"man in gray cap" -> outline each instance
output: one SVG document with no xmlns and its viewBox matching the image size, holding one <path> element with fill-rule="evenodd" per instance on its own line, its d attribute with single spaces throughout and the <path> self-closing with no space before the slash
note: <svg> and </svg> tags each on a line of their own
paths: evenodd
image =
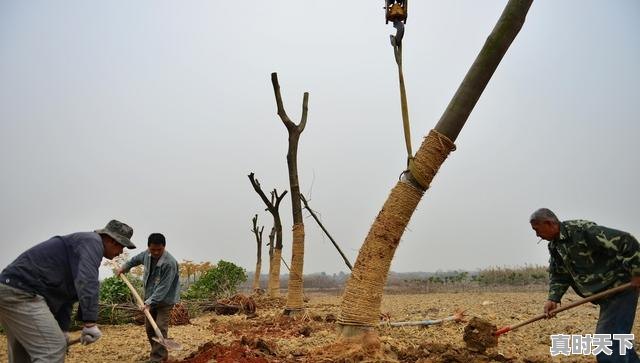
<svg viewBox="0 0 640 363">
<path fill-rule="evenodd" d="M 102 335 L 96 323 L 98 317 L 99 269 L 102 258 L 112 259 L 122 253 L 124 246 L 134 250 L 135 246 L 130 239 L 134 231 L 128 225 L 113 219 L 102 229 L 91 232 L 82 232 L 53 237 L 29 249 L 23 253 L 0 273 L 0 321 L 7 334 L 9 362 L 64 362 L 73 304 L 79 301 L 77 318 L 84 323 L 80 340 L 82 344 L 90 344 L 98 340 Z"/>
</svg>

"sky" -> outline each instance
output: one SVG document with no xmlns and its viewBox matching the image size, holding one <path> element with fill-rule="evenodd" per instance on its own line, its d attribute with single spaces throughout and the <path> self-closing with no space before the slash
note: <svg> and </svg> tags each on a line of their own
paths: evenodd
<svg viewBox="0 0 640 363">
<path fill-rule="evenodd" d="M 384 21 L 383 1 L 360 0 L 343 2 L 310 0 L 286 1 L 31 1 L 7 0 L 0 4 L 0 269 L 26 249 L 52 236 L 99 229 L 114 217 L 134 227 L 135 253 L 144 250 L 149 233 L 159 232 L 167 236 L 167 248 L 178 260 L 231 261 L 251 271 L 256 267 L 256 244 L 250 221 L 257 213 L 266 238 L 273 221 L 246 176 L 254 171 L 264 190 L 289 190 L 286 159 L 287 133 L 277 114 L 270 74 L 277 71 L 286 111 L 294 123 L 300 121 L 303 92 L 310 92 L 308 122 L 299 142 L 298 163 L 301 191 L 352 262 L 406 162 L 396 67 L 388 36 L 396 31 Z M 392 272 L 453 270 L 547 264 L 546 242 L 539 243 L 527 220 L 533 210 L 548 206 L 562 219 L 587 219 L 640 236 L 640 153 L 638 111 L 640 75 L 640 2 L 633 0 L 535 0 L 522 29 L 493 76 L 455 143 L 457 148 L 444 163 L 415 212 L 392 261 Z M 445 1 L 411 1 L 403 44 L 404 66 L 414 151 L 439 119 L 504 8 L 506 1 L 449 0 Z M 305 211 L 305 273 L 347 271 L 344 261 Z M 291 262 L 291 201 L 287 195 L 280 208 L 284 231 L 284 258 Z M 268 271 L 265 253 L 262 272 Z"/>
</svg>

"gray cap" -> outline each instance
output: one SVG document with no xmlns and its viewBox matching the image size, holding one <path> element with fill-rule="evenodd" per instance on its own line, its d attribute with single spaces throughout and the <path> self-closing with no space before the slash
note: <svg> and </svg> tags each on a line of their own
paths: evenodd
<svg viewBox="0 0 640 363">
<path fill-rule="evenodd" d="M 130 239 L 133 234 L 133 229 L 126 224 L 116 220 L 111 220 L 106 226 L 105 228 L 94 231 L 99 234 L 106 234 L 112 238 L 121 245 L 130 249 L 135 249 L 136 247 Z"/>
</svg>

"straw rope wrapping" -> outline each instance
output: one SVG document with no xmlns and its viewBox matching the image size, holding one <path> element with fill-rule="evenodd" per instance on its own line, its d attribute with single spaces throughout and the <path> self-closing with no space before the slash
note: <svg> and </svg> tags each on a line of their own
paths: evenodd
<svg viewBox="0 0 640 363">
<path fill-rule="evenodd" d="M 286 309 L 291 310 L 299 310 L 303 309 L 303 278 L 299 273 L 303 271 L 304 253 L 304 239 L 305 233 L 303 224 L 293 224 L 293 237 L 292 248 L 293 254 L 292 258 L 290 275 L 288 288 L 292 291 L 297 292 L 294 294 L 288 294 L 288 300 Z"/>
<path fill-rule="evenodd" d="M 270 297 L 278 297 L 280 294 L 280 280 L 279 282 L 280 274 L 280 269 L 282 249 L 274 248 L 273 254 L 271 257 L 269 272 L 268 291 Z"/>
<path fill-rule="evenodd" d="M 424 192 L 402 179 L 396 184 L 381 211 L 378 215 L 364 242 L 359 254 L 351 277 L 347 283 L 343 300 L 341 304 L 341 313 L 338 319 L 338 324 L 373 327 L 378 325 L 383 289 L 396 248 L 405 229 Z M 455 145 L 444 136 L 433 129 L 426 138 L 416 156 L 417 172 L 430 183 L 433 177 L 450 152 L 455 149 Z"/>
<path fill-rule="evenodd" d="M 449 153 L 456 150 L 455 144 L 449 138 L 435 130 L 433 128 L 424 140 L 420 148 L 414 158 L 410 159 L 410 169 L 411 174 L 421 186 L 424 190 L 428 189 L 432 180 Z"/>
<path fill-rule="evenodd" d="M 261 265 L 261 261 L 259 261 L 256 263 L 256 267 L 254 273 L 254 279 L 252 287 L 252 290 L 255 291 L 260 289 L 260 285 Z"/>
</svg>

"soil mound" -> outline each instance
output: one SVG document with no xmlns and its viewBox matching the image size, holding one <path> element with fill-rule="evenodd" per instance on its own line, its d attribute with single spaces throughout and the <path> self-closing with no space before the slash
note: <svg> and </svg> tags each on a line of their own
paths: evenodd
<svg viewBox="0 0 640 363">
<path fill-rule="evenodd" d="M 468 349 L 477 352 L 483 352 L 488 348 L 497 346 L 498 338 L 494 334 L 497 330 L 496 326 L 480 318 L 475 317 L 470 320 L 468 325 L 464 329 L 463 339 L 466 344 Z"/>
</svg>

